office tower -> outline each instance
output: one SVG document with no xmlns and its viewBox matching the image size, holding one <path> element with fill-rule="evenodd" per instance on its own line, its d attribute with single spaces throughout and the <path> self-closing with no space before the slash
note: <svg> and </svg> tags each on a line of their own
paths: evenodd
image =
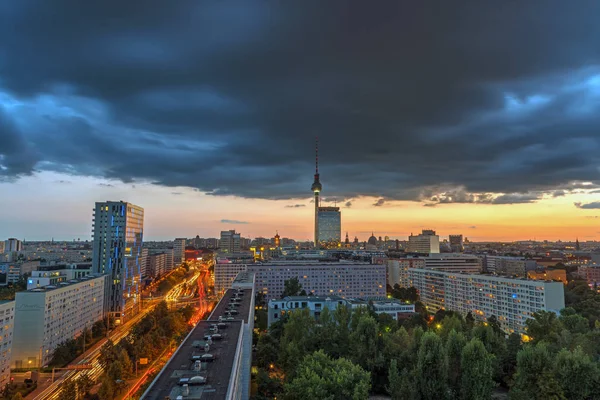
<svg viewBox="0 0 600 400">
<path fill-rule="evenodd" d="M 178 265 L 185 261 L 185 255 L 186 239 L 184 238 L 177 238 L 174 240 L 173 253 L 173 264 Z"/>
<path fill-rule="evenodd" d="M 142 263 L 143 225 L 144 211 L 141 207 L 122 201 L 108 201 L 95 204 L 93 235 L 93 273 L 107 274 L 111 277 L 105 297 L 105 311 L 114 317 L 117 324 L 121 323 L 139 310 Z"/>
<path fill-rule="evenodd" d="M 463 241 L 463 235 L 461 234 L 458 234 L 454 235 L 449 235 L 449 242 L 452 252 L 456 253 L 460 253 L 464 250 Z"/>
<path fill-rule="evenodd" d="M 230 230 L 228 231 L 221 231 L 221 237 L 220 241 L 219 248 L 221 252 L 232 253 L 240 253 L 241 243 L 241 235 L 234 230 Z"/>
<path fill-rule="evenodd" d="M 526 333 L 525 321 L 538 311 L 552 311 L 557 313 L 565 306 L 564 291 L 564 285 L 560 282 L 539 281 L 508 278 L 475 274 L 466 274 L 414 268 L 409 270 L 409 277 L 412 285 L 419 291 L 420 301 L 424 303 L 430 312 L 434 313 L 441 309 L 458 312 L 464 315 L 470 312 L 475 319 L 483 322 L 492 315 L 496 316 L 502 328 L 508 333 Z"/>
<path fill-rule="evenodd" d="M 423 230 L 421 234 L 417 235 L 410 235 L 409 238 L 408 248 L 407 251 L 410 252 L 426 254 L 433 253 L 440 253 L 439 240 L 439 236 L 437 236 L 435 231 L 431 230 Z"/>
<path fill-rule="evenodd" d="M 21 241 L 15 238 L 10 238 L 4 242 L 4 252 L 9 253 L 14 252 L 18 252 L 23 250 L 23 246 Z"/>
<path fill-rule="evenodd" d="M 319 248 L 335 248 L 340 247 L 341 241 L 341 215 L 339 207 L 318 207 L 318 240 Z"/>
</svg>

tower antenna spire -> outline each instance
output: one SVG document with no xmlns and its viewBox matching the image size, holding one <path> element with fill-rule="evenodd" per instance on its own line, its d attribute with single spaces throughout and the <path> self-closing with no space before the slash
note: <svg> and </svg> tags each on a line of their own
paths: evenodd
<svg viewBox="0 0 600 400">
<path fill-rule="evenodd" d="M 318 136 L 316 136 L 316 145 L 315 149 L 316 161 L 316 174 L 320 173 L 318 171 Z"/>
</svg>

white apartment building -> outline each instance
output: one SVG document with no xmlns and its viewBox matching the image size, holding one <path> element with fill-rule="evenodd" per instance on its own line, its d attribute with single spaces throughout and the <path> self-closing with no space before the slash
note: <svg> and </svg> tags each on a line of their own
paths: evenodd
<svg viewBox="0 0 600 400">
<path fill-rule="evenodd" d="M 186 239 L 184 238 L 177 238 L 174 240 L 173 253 L 173 264 L 178 265 L 185 261 L 185 255 Z"/>
<path fill-rule="evenodd" d="M 436 253 L 440 253 L 439 237 L 434 230 L 423 230 L 421 234 L 417 235 L 410 235 L 409 237 L 407 250 L 408 252 L 417 253 L 427 254 Z"/>
<path fill-rule="evenodd" d="M 425 260 L 422 258 L 402 258 L 400 259 L 390 259 L 386 260 L 387 268 L 386 267 L 387 277 L 387 284 L 394 288 L 395 283 L 402 287 L 410 287 L 410 282 L 408 274 L 408 269 L 413 268 L 425 268 Z"/>
<path fill-rule="evenodd" d="M 103 310 L 105 290 L 105 285 L 108 279 L 107 275 L 89 275 L 79 279 L 17 293 L 15 303 L 14 337 L 12 346 L 11 367 L 16 368 L 38 367 L 46 365 L 51 360 L 54 349 L 65 340 L 74 338 L 82 333 L 85 327 L 91 328 L 94 323 L 103 318 Z"/>
<path fill-rule="evenodd" d="M 219 251 L 225 253 L 239 253 L 241 249 L 241 235 L 234 230 L 227 231 L 221 231 L 221 234 L 219 246 Z"/>
<path fill-rule="evenodd" d="M 490 256 L 485 255 L 485 268 L 487 272 L 499 275 L 522 277 L 527 277 L 527 271 L 531 269 L 535 269 L 537 264 L 535 260 L 527 260 L 521 257 Z"/>
<path fill-rule="evenodd" d="M 14 283 L 18 282 L 21 277 L 26 274 L 31 274 L 34 270 L 40 266 L 40 261 L 26 261 L 28 262 L 9 263 L 9 264 L 6 270 L 7 272 L 7 283 Z"/>
<path fill-rule="evenodd" d="M 48 270 L 42 270 L 32 271 L 32 275 L 27 280 L 27 291 L 36 288 L 54 285 L 71 280 L 80 278 L 91 274 L 91 269 L 78 269 L 60 268 L 62 269 Z"/>
<path fill-rule="evenodd" d="M 318 296 L 328 296 L 335 295 L 347 298 L 356 298 L 386 296 L 386 265 L 378 265 L 358 263 L 300 263 L 296 264 L 280 263 L 266 263 L 248 264 L 247 271 L 255 273 L 256 292 L 261 292 L 267 299 L 280 297 L 283 292 L 285 281 L 293 278 L 297 278 L 305 291 Z"/>
<path fill-rule="evenodd" d="M 214 267 L 214 281 L 215 293 L 222 293 L 226 290 L 230 288 L 232 283 L 238 274 L 239 273 L 247 270 L 246 264 L 241 264 L 222 262 L 217 261 Z"/>
<path fill-rule="evenodd" d="M 525 321 L 532 317 L 533 313 L 541 310 L 558 312 L 565 307 L 564 296 L 564 286 L 561 282 L 538 281 L 473 274 L 467 274 L 439 271 L 428 269 L 409 269 L 409 275 L 412 285 L 419 291 L 420 299 L 432 312 L 442 309 L 457 311 L 464 315 L 470 312 L 477 320 L 484 321 L 492 315 L 496 316 L 503 329 L 507 332 L 525 333 Z"/>
<path fill-rule="evenodd" d="M 3 302 L 0 302 L 0 387 L 4 388 L 10 381 L 10 366 L 12 347 L 14 325 L 15 305 L 15 301 L 7 301 Z"/>
<path fill-rule="evenodd" d="M 425 262 L 424 268 L 428 269 L 432 269 L 449 272 L 480 273 L 482 269 L 482 263 L 480 258 L 474 255 L 458 253 L 441 253 L 439 254 L 432 254 L 428 257 L 423 258 Z"/>
</svg>

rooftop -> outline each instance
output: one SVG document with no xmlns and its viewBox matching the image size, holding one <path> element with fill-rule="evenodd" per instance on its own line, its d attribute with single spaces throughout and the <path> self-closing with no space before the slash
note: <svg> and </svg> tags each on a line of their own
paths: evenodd
<svg viewBox="0 0 600 400">
<path fill-rule="evenodd" d="M 47 292 L 61 288 L 66 287 L 80 283 L 92 280 L 98 278 L 104 277 L 106 275 L 98 274 L 90 274 L 92 275 L 87 275 L 77 279 L 72 279 L 68 281 L 62 282 L 55 285 L 50 285 L 41 287 L 33 288 L 28 290 L 22 292 Z"/>
<path fill-rule="evenodd" d="M 229 289 L 224 295 L 211 314 L 209 320 L 201 321 L 195 326 L 142 397 L 145 400 L 163 400 L 168 397 L 174 400 L 178 395 L 183 395 L 184 387 L 178 383 L 180 379 L 200 376 L 206 379 L 206 384 L 188 387 L 190 392 L 184 399 L 220 400 L 226 398 L 230 384 L 230 378 L 241 336 L 243 323 L 247 320 L 250 310 L 252 290 L 241 290 L 242 296 L 239 296 L 239 306 L 235 307 L 239 314 L 228 317 L 227 312 L 230 307 L 231 300 L 236 297 L 237 289 Z M 227 324 L 226 328 L 219 329 L 218 333 L 222 335 L 222 340 L 213 341 L 208 352 L 214 356 L 214 362 L 202 362 L 199 370 L 194 370 L 195 364 L 191 357 L 206 354 L 204 347 L 207 343 L 205 337 L 211 333 L 210 326 L 220 323 L 219 317 L 223 317 L 221 323 Z"/>
</svg>

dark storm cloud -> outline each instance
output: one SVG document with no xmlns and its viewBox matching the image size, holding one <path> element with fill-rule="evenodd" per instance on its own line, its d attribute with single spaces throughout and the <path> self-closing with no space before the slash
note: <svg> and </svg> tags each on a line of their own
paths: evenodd
<svg viewBox="0 0 600 400">
<path fill-rule="evenodd" d="M 345 203 L 345 207 L 348 208 L 350 208 L 352 206 L 352 202 L 350 201 L 349 201 Z"/>
<path fill-rule="evenodd" d="M 600 26 L 597 22 L 600 3 L 593 1 L 568 2 L 556 1 L 506 2 L 470 2 L 469 6 L 439 1 L 434 8 L 415 2 L 366 3 L 362 2 L 213 3 L 182 0 L 171 3 L 135 0 L 124 2 L 39 1 L 19 1 L 0 5 L 0 153 L 0 177 L 13 178 L 44 169 L 132 182 L 139 179 L 171 187 L 192 187 L 211 194 L 278 199 L 309 197 L 314 167 L 314 136 L 319 136 L 321 177 L 324 193 L 345 200 L 365 194 L 387 199 L 423 200 L 428 205 L 451 203 L 499 204 L 533 202 L 547 194 L 571 191 L 572 181 L 600 183 L 600 137 Z"/>
<path fill-rule="evenodd" d="M 286 205 L 285 208 L 299 208 L 307 206 L 304 204 L 295 204 L 293 205 Z"/>
<path fill-rule="evenodd" d="M 383 198 L 379 199 L 372 205 L 378 207 L 380 206 L 383 206 L 385 202 L 385 199 L 381 199 Z"/>
<path fill-rule="evenodd" d="M 600 202 L 596 202 L 586 203 L 576 202 L 578 203 L 574 203 L 574 204 L 577 208 L 584 209 L 600 209 Z"/>
</svg>

